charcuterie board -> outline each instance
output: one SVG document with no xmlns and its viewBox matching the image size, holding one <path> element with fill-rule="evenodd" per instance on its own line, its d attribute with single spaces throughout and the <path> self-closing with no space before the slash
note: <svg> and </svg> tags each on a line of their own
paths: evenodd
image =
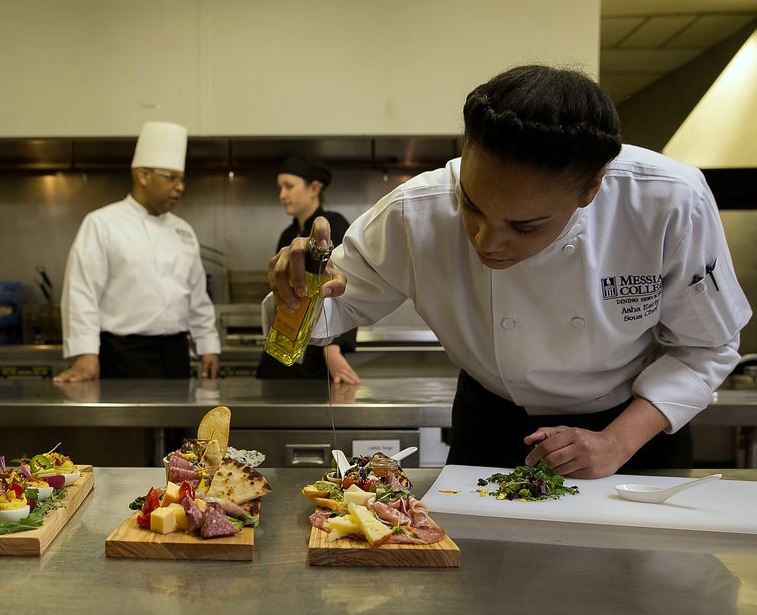
<svg viewBox="0 0 757 615">
<path fill-rule="evenodd" d="M 42 526 L 37 529 L 0 536 L 0 555 L 39 556 L 43 554 L 81 505 L 95 485 L 92 465 L 77 465 L 77 470 L 81 473 L 79 478 L 71 485 L 65 488 L 66 494 L 61 506 L 56 508 L 45 515 Z"/>
<path fill-rule="evenodd" d="M 386 544 L 373 548 L 365 541 L 344 538 L 334 541 L 328 541 L 328 532 L 312 526 L 308 548 L 308 561 L 310 565 L 339 566 L 396 567 L 460 567 L 460 549 L 447 535 L 439 542 L 424 545 Z"/>
<path fill-rule="evenodd" d="M 254 536 L 252 527 L 246 527 L 234 536 L 204 539 L 196 535 L 183 532 L 175 532 L 167 534 L 161 534 L 139 527 L 136 520 L 139 513 L 134 513 L 106 538 L 105 545 L 105 556 L 112 557 L 154 559 L 209 560 L 222 560 L 253 561 Z"/>
</svg>

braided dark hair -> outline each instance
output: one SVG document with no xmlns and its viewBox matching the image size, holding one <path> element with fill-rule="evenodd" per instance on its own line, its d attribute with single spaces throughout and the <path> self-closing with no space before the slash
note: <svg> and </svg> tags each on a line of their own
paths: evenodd
<svg viewBox="0 0 757 615">
<path fill-rule="evenodd" d="M 608 95 L 592 79 L 577 71 L 538 65 L 529 65 L 514 68 L 500 74 L 473 90 L 468 96 L 464 106 L 465 144 L 479 146 L 488 153 L 504 159 L 511 159 L 556 174 L 565 173 L 583 182 L 591 182 L 605 165 L 619 153 L 621 147 L 620 126 L 617 113 Z"/>
</svg>

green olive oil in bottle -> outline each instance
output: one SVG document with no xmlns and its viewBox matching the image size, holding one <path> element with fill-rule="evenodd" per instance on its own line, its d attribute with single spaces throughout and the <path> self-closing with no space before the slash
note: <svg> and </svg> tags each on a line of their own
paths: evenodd
<svg viewBox="0 0 757 615">
<path fill-rule="evenodd" d="M 284 365 L 291 366 L 305 350 L 310 339 L 314 325 L 320 313 L 322 305 L 322 299 L 319 294 L 321 285 L 329 280 L 329 276 L 326 272 L 326 264 L 333 248 L 333 243 L 326 249 L 318 247 L 315 240 L 311 237 L 305 262 L 306 276 L 306 296 L 300 299 L 300 308 L 293 313 L 287 313 L 279 305 L 265 345 L 265 351 Z"/>
</svg>

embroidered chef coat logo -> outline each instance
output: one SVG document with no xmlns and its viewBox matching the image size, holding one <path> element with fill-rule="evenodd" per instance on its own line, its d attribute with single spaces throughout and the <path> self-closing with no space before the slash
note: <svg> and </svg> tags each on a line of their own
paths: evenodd
<svg viewBox="0 0 757 615">
<path fill-rule="evenodd" d="M 191 232 L 180 228 L 176 228 L 175 231 L 179 236 L 182 241 L 186 244 L 194 244 L 194 238 Z"/>
<path fill-rule="evenodd" d="M 621 306 L 620 313 L 625 321 L 639 320 L 658 311 L 662 289 L 662 276 L 658 274 L 647 274 L 645 275 L 620 275 L 604 277 L 600 280 L 603 300 L 613 302 L 616 306 Z"/>
</svg>

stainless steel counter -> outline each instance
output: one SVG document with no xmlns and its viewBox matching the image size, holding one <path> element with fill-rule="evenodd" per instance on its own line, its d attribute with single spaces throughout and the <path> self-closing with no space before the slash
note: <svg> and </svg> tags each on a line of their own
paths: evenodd
<svg viewBox="0 0 757 615">
<path fill-rule="evenodd" d="M 0 423 L 6 428 L 194 428 L 209 408 L 221 404 L 233 409 L 232 429 L 331 429 L 332 418 L 337 429 L 414 429 L 426 427 L 449 427 L 456 377 L 365 378 L 361 386 L 332 385 L 332 407 L 330 411 L 328 390 L 325 381 L 262 381 L 251 378 L 228 378 L 216 380 L 104 380 L 77 384 L 57 385 L 46 379 L 0 379 Z M 724 387 L 715 395 L 712 405 L 693 419 L 694 426 L 739 426 L 744 444 L 744 466 L 757 468 L 757 390 Z"/>
<path fill-rule="evenodd" d="M 329 393 L 325 381 L 263 381 L 252 378 L 228 378 L 215 380 L 105 380 L 59 385 L 46 380 L 0 380 L 0 420 L 4 426 L 129 427 L 195 427 L 208 409 L 216 405 L 225 405 L 233 409 L 232 424 L 233 429 L 267 428 L 331 428 L 331 413 L 338 428 L 367 428 L 448 426 L 456 378 L 393 378 L 365 379 L 361 386 L 331 385 L 333 411 L 329 412 Z"/>
<path fill-rule="evenodd" d="M 114 615 L 141 613 L 326 613 L 333 615 L 404 613 L 512 613 L 609 614 L 723 615 L 754 612 L 757 607 L 757 548 L 753 537 L 684 532 L 503 520 L 498 532 L 485 539 L 450 534 L 462 551 L 459 569 L 310 567 L 307 563 L 310 505 L 298 492 L 312 477 L 312 470 L 260 468 L 274 488 L 265 498 L 251 563 L 120 559 L 104 557 L 104 538 L 129 516 L 128 502 L 164 480 L 163 469 L 95 468 L 95 489 L 43 557 L 4 557 L 0 588 L 4 600 L 23 601 L 25 612 L 110 613 Z M 437 470 L 409 470 L 416 495 L 423 496 L 437 475 Z M 724 471 L 726 477 L 757 481 L 757 471 Z"/>
</svg>

